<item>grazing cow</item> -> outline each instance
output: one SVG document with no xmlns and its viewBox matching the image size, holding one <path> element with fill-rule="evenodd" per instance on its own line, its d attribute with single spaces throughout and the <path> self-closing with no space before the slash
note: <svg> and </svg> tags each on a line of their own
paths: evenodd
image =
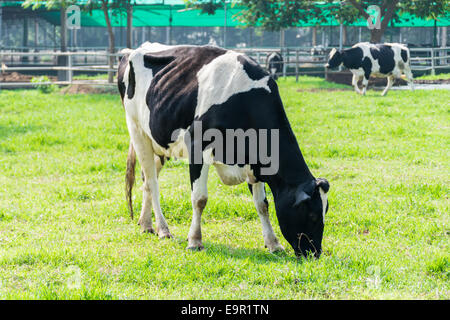
<svg viewBox="0 0 450 320">
<path fill-rule="evenodd" d="M 411 89 L 414 90 L 413 77 L 410 66 L 410 54 L 408 48 L 401 44 L 394 43 L 374 44 L 366 42 L 357 44 L 350 48 L 339 51 L 333 48 L 330 53 L 328 62 L 326 65 L 327 68 L 334 68 L 338 67 L 342 64 L 353 73 L 352 83 L 355 88 L 356 92 L 365 95 L 370 75 L 374 75 L 388 78 L 388 84 L 382 93 L 383 97 L 392 86 L 395 78 L 400 78 L 404 72 Z M 363 78 L 362 83 L 363 87 L 362 92 L 358 86 L 358 81 Z"/>
<path fill-rule="evenodd" d="M 266 63 L 267 69 L 272 77 L 276 80 L 278 79 L 278 75 L 277 74 L 282 72 L 284 64 L 283 58 L 279 52 L 272 52 L 267 57 L 267 59 Z"/>
<path fill-rule="evenodd" d="M 297 256 L 312 254 L 320 256 L 325 214 L 328 209 L 327 193 L 330 185 L 325 179 L 314 177 L 306 165 L 285 113 L 276 83 L 263 68 L 245 55 L 233 51 L 211 46 L 169 46 L 146 42 L 137 49 L 126 52 L 122 58 L 118 70 L 118 87 L 126 113 L 126 119 L 131 141 L 127 165 L 127 194 L 130 195 L 134 179 L 135 154 L 141 165 L 144 179 L 142 209 L 139 221 L 142 231 L 154 233 L 152 222 L 152 203 L 155 214 L 156 230 L 160 238 L 170 238 L 171 234 L 160 207 L 158 184 L 158 173 L 164 163 L 164 157 L 187 157 L 189 161 L 193 215 L 188 237 L 188 249 L 202 249 L 201 216 L 208 199 L 207 188 L 208 168 L 213 165 L 223 183 L 233 185 L 247 182 L 262 224 L 262 231 L 265 244 L 270 251 L 283 250 L 270 224 L 265 188 L 266 182 L 273 193 L 276 212 L 282 234 L 293 248 Z M 253 146 L 246 142 L 239 148 L 230 149 L 217 147 L 212 150 L 206 142 L 206 134 L 213 129 L 225 135 L 231 130 L 242 131 L 258 130 L 267 134 L 259 137 L 258 145 L 260 149 L 268 136 L 278 135 L 279 139 L 270 140 L 266 150 L 271 150 L 271 154 L 278 153 L 278 170 L 269 173 L 270 165 L 260 157 L 260 152 L 248 152 Z M 223 162 L 217 161 L 216 155 L 226 152 L 227 159 Z M 131 197 L 127 198 L 132 209 Z M 200 130 L 200 139 L 195 130 Z"/>
</svg>

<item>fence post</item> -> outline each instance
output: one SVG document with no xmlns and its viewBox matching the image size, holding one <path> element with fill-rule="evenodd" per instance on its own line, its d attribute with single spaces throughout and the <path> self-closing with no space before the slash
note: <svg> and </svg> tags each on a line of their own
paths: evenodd
<svg viewBox="0 0 450 320">
<path fill-rule="evenodd" d="M 434 53 L 434 48 L 431 48 L 431 66 L 432 70 L 431 71 L 431 75 L 435 75 L 435 68 Z"/>
<path fill-rule="evenodd" d="M 299 73 L 298 75 L 299 67 L 299 49 L 296 49 L 296 54 L 295 69 L 296 78 L 296 82 L 298 82 Z"/>
<path fill-rule="evenodd" d="M 286 69 L 288 61 L 288 57 L 289 53 L 288 49 L 286 47 L 286 50 L 284 50 L 285 54 L 283 66 L 283 77 L 286 77 Z"/>
<path fill-rule="evenodd" d="M 72 55 L 69 54 L 68 57 L 68 69 L 69 67 L 67 74 L 67 76 L 69 83 L 72 83 L 72 78 L 73 74 L 72 67 Z"/>
</svg>

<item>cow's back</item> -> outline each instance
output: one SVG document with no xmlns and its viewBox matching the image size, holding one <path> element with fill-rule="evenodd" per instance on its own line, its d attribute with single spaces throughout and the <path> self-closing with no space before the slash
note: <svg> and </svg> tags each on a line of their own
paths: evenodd
<svg viewBox="0 0 450 320">
<path fill-rule="evenodd" d="M 220 48 L 208 46 L 203 47 L 185 46 L 181 46 L 168 50 L 144 55 L 144 63 L 145 67 L 152 69 L 154 76 L 148 89 L 145 100 L 150 111 L 150 129 L 153 137 L 160 146 L 167 148 L 171 140 L 171 136 L 174 131 L 178 129 L 187 129 L 194 119 L 199 87 L 197 74 L 203 67 L 218 57 L 226 53 L 226 50 Z"/>
<path fill-rule="evenodd" d="M 395 43 L 389 43 L 375 44 L 364 42 L 366 43 L 359 43 L 353 46 L 362 49 L 364 57 L 369 57 L 372 63 L 371 72 L 374 74 L 379 74 L 384 76 L 392 74 L 399 77 L 406 66 L 408 66 L 410 57 L 408 48 L 401 44 Z"/>
<path fill-rule="evenodd" d="M 233 51 L 211 46 L 162 46 L 153 51 L 152 43 L 139 48 L 123 59 L 119 67 L 119 90 L 125 99 L 124 103 L 130 106 L 127 111 L 131 113 L 136 110 L 142 127 L 147 126 L 150 130 L 143 128 L 157 144 L 164 149 L 169 149 L 173 133 L 180 129 L 189 129 L 195 118 L 199 119 L 203 116 L 214 106 L 229 108 L 227 102 L 230 98 L 239 94 L 245 94 L 253 89 L 261 89 L 269 95 L 272 91 L 269 87 L 269 74 L 252 59 L 242 54 Z M 240 114 L 245 110 L 241 109 Z"/>
</svg>

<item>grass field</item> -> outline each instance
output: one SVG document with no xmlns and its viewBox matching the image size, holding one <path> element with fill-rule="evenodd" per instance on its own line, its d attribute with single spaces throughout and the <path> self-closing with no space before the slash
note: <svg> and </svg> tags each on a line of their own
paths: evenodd
<svg viewBox="0 0 450 320">
<path fill-rule="evenodd" d="M 181 160 L 168 162 L 160 177 L 162 208 L 175 239 L 161 241 L 154 235 L 141 233 L 136 221 L 129 218 L 124 197 L 124 176 L 128 139 L 123 110 L 118 95 L 81 95 L 43 94 L 36 91 L 0 91 L 0 299 L 283 299 L 450 299 L 449 194 L 450 91 L 390 91 L 385 98 L 379 92 L 369 91 L 366 97 L 357 96 L 350 88 L 303 76 L 297 84 L 292 78 L 279 80 L 280 90 L 288 116 L 307 163 L 315 176 L 327 178 L 331 185 L 323 245 L 324 252 L 319 260 L 296 260 L 290 247 L 281 235 L 276 219 L 272 198 L 269 194 L 271 221 L 287 252 L 272 254 L 265 249 L 258 217 L 246 185 L 228 187 L 221 184 L 213 168 L 210 172 L 208 204 L 203 215 L 204 252 L 186 251 L 186 240 L 191 217 L 190 190 L 187 165 Z M 142 198 L 140 178 L 135 191 L 135 210 L 139 212 Z"/>
<path fill-rule="evenodd" d="M 415 78 L 421 80 L 449 80 L 450 78 L 450 73 L 439 73 L 441 74 L 430 75 L 432 74 L 427 75 L 423 75 L 419 77 Z"/>
</svg>

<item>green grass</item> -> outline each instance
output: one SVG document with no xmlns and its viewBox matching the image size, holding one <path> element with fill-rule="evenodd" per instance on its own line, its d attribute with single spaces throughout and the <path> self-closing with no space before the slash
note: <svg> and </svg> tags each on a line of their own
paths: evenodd
<svg viewBox="0 0 450 320">
<path fill-rule="evenodd" d="M 296 260 L 291 249 L 280 233 L 274 210 L 273 199 L 269 194 L 271 221 L 287 252 L 272 255 L 265 249 L 258 217 L 246 186 L 227 187 L 220 183 L 214 169 L 210 171 L 208 204 L 202 217 L 205 251 L 187 252 L 187 235 L 191 217 L 190 190 L 187 166 L 184 161 L 169 162 L 160 175 L 161 204 L 174 240 L 159 240 L 155 235 L 141 234 L 137 221 L 129 218 L 124 197 L 124 176 L 128 139 L 123 109 L 118 95 L 80 95 L 42 94 L 35 91 L 0 91 L 0 299 L 230 299 L 393 299 L 449 299 L 450 276 L 449 223 L 449 91 L 390 91 L 386 98 L 372 90 L 364 98 L 349 90 L 327 91 L 346 87 L 302 76 L 298 84 L 291 78 L 279 80 L 281 96 L 306 161 L 316 177 L 327 177 L 331 185 L 323 245 L 324 252 L 319 260 Z M 135 210 L 139 213 L 142 197 L 138 178 L 135 195 Z"/>
<path fill-rule="evenodd" d="M 449 80 L 450 78 L 450 73 L 439 73 L 441 74 L 429 75 L 423 75 L 415 79 L 422 80 Z"/>
<path fill-rule="evenodd" d="M 108 78 L 108 74 L 106 73 L 101 73 L 99 74 L 78 74 L 73 76 L 73 79 L 76 80 L 107 80 Z"/>
</svg>

